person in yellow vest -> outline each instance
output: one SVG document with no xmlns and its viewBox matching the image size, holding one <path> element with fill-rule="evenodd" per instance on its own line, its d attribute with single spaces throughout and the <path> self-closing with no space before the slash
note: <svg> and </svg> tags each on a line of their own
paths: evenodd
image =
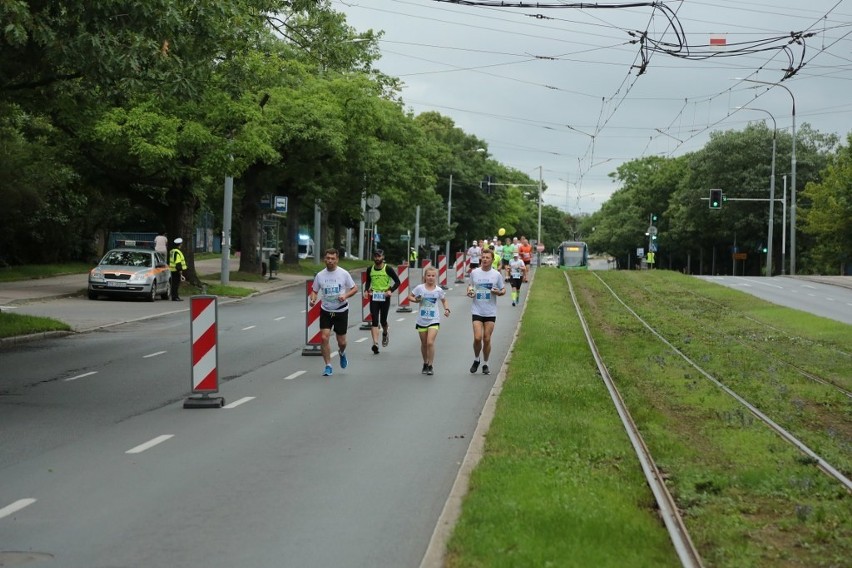
<svg viewBox="0 0 852 568">
<path fill-rule="evenodd" d="M 655 258 L 655 254 L 653 251 L 649 251 L 647 255 L 647 257 L 646 261 L 649 269 L 653 269 L 654 268 Z"/>
<path fill-rule="evenodd" d="M 180 283 L 185 280 L 182 272 L 188 268 L 185 258 L 180 248 L 183 242 L 182 238 L 178 237 L 173 240 L 174 246 L 169 252 L 169 267 L 171 274 L 171 278 L 170 282 L 171 288 L 171 299 L 174 301 L 183 301 L 179 296 L 179 291 Z"/>
<path fill-rule="evenodd" d="M 373 343 L 372 350 L 374 354 L 379 354 L 378 340 L 380 323 L 383 330 L 382 339 L 382 347 L 387 347 L 389 342 L 389 332 L 388 315 L 393 292 L 397 290 L 401 284 L 396 271 L 385 262 L 384 254 L 381 249 L 376 249 L 373 254 L 374 265 L 367 267 L 367 276 L 364 294 L 364 298 L 370 300 L 369 307 L 371 318 L 371 332 Z"/>
</svg>

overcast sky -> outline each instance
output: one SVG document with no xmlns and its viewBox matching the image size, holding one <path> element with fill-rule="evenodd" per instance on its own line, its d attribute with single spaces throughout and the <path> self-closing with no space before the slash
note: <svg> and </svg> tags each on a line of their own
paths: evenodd
<svg viewBox="0 0 852 568">
<path fill-rule="evenodd" d="M 805 122 L 822 132 L 836 132 L 844 142 L 852 124 L 852 0 L 706 0 L 663 3 L 665 10 L 646 6 L 623 8 L 627 2 L 597 3 L 608 8 L 571 8 L 569 2 L 550 1 L 533 8 L 469 6 L 431 0 L 333 0 L 334 8 L 346 14 L 349 24 L 358 31 L 382 30 L 380 70 L 404 80 L 403 97 L 407 107 L 416 113 L 434 110 L 452 118 L 459 127 L 485 141 L 493 158 L 538 180 L 540 166 L 547 189 L 544 202 L 574 214 L 595 212 L 618 186 L 607 176 L 623 162 L 649 155 L 676 156 L 702 148 L 712 131 L 744 128 L 749 121 L 776 121 L 779 130 L 791 131 L 794 96 L 797 129 Z M 637 39 L 643 36 L 659 48 L 646 50 L 644 59 Z M 792 32 L 814 33 L 800 44 L 790 43 Z M 787 89 L 746 82 L 740 78 L 783 84 Z M 779 183 L 790 164 L 778 164 Z M 737 106 L 751 106 L 764 111 L 737 110 Z M 796 72 L 784 81 L 788 69 Z"/>
</svg>

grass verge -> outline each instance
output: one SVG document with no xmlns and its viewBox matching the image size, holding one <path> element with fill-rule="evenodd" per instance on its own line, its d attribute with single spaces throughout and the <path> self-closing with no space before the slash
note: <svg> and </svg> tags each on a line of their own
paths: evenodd
<svg viewBox="0 0 852 568">
<path fill-rule="evenodd" d="M 21 336 L 53 331 L 70 331 L 70 326 L 62 322 L 49 318 L 17 314 L 5 312 L 0 312 L 0 338 L 16 337 Z"/>
<path fill-rule="evenodd" d="M 848 476 L 852 470 L 852 407 L 847 397 L 831 387 L 806 379 L 795 367 L 847 388 L 852 368 L 852 327 L 772 305 L 711 283 L 665 271 L 574 273 L 570 276 L 601 353 L 675 497 L 706 566 L 844 566 L 852 554 L 852 499 L 844 489 L 656 338 L 612 296 L 597 274 L 635 311 L 706 370 L 778 422 Z M 649 493 L 587 350 L 561 272 L 538 271 L 482 460 L 472 476 L 470 490 L 448 549 L 447 566 L 661 566 L 678 564 L 652 505 Z"/>
</svg>

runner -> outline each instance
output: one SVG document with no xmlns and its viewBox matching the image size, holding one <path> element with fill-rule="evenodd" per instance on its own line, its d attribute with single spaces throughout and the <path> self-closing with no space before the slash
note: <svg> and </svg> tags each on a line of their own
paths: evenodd
<svg viewBox="0 0 852 568">
<path fill-rule="evenodd" d="M 531 263 L 532 258 L 531 251 L 532 253 L 532 248 L 527 238 L 522 235 L 520 241 L 518 248 L 521 258 L 528 267 Z"/>
<path fill-rule="evenodd" d="M 505 270 L 508 266 L 509 262 L 512 258 L 513 253 L 516 249 L 509 237 L 505 237 L 505 244 L 501 247 L 500 254 L 501 261 L 500 268 Z"/>
<path fill-rule="evenodd" d="M 479 267 L 482 248 L 478 246 L 477 242 L 475 239 L 467 250 L 467 256 L 470 260 L 469 265 L 469 271 L 468 273 L 474 269 Z"/>
<path fill-rule="evenodd" d="M 473 335 L 474 335 L 473 348 L 475 358 L 470 368 L 470 373 L 476 373 L 480 365 L 480 352 L 482 355 L 482 373 L 486 375 L 490 373 L 488 362 L 491 350 L 491 338 L 496 320 L 497 311 L 496 298 L 505 294 L 505 284 L 502 274 L 496 269 L 492 269 L 494 258 L 494 252 L 490 250 L 482 252 L 482 266 L 471 273 L 471 281 L 467 291 L 467 296 L 473 299 L 471 306 Z"/>
<path fill-rule="evenodd" d="M 512 290 L 512 306 L 516 306 L 519 301 L 520 290 L 522 283 L 528 281 L 527 270 L 527 266 L 521 258 L 519 252 L 515 250 L 507 268 L 507 274 Z"/>
<path fill-rule="evenodd" d="M 336 335 L 341 368 L 345 369 L 348 365 L 348 360 L 345 354 L 346 342 L 346 336 L 348 325 L 348 299 L 358 293 L 358 288 L 351 276 L 346 270 L 338 267 L 339 258 L 337 249 L 330 248 L 325 251 L 324 260 L 327 268 L 317 273 L 313 281 L 309 301 L 311 307 L 316 304 L 321 293 L 320 325 L 322 345 L 321 351 L 325 366 L 322 376 L 330 376 L 334 373 L 331 365 L 330 342 L 330 335 L 333 328 Z"/>
<path fill-rule="evenodd" d="M 444 316 L 449 317 L 450 309 L 446 297 L 446 292 L 436 285 L 438 274 L 436 267 L 430 266 L 424 269 L 424 283 L 418 285 L 409 293 L 409 301 L 419 303 L 420 305 L 415 325 L 421 344 L 421 353 L 423 361 L 422 374 L 433 375 L 433 366 L 435 351 L 435 341 L 440 327 L 441 313 L 436 304 L 441 301 Z"/>
<path fill-rule="evenodd" d="M 401 283 L 395 270 L 390 267 L 385 263 L 383 250 L 377 248 L 373 254 L 374 265 L 367 268 L 367 275 L 366 288 L 363 296 L 370 299 L 369 309 L 371 317 L 371 332 L 373 343 L 372 350 L 374 354 L 379 354 L 378 340 L 380 323 L 383 330 L 382 337 L 382 347 L 387 347 L 389 340 L 389 333 L 388 316 L 392 294 L 398 289 Z"/>
</svg>

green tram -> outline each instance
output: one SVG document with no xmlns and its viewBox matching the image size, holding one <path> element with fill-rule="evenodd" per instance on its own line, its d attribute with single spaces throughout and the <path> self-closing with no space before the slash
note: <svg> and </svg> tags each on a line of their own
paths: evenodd
<svg viewBox="0 0 852 568">
<path fill-rule="evenodd" d="M 588 247 L 585 242 L 573 241 L 565 241 L 560 244 L 558 251 L 558 267 L 562 269 L 577 269 L 584 270 L 588 269 Z"/>
</svg>

